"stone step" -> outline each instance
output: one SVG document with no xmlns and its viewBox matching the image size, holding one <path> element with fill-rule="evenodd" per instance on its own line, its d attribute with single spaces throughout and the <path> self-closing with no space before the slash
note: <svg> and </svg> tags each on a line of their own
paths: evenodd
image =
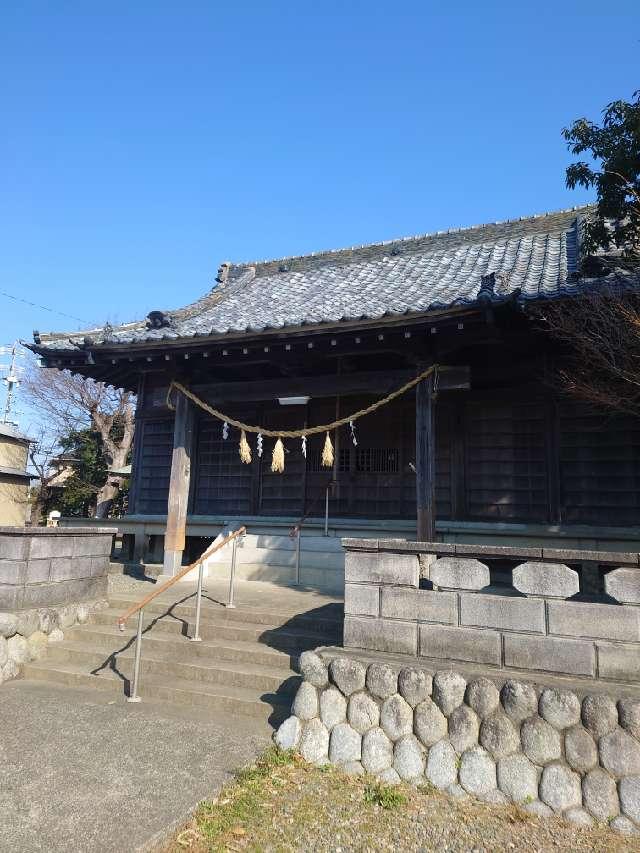
<svg viewBox="0 0 640 853">
<path fill-rule="evenodd" d="M 290 698 L 288 694 L 276 694 L 237 687 L 199 682 L 195 683 L 185 679 L 172 679 L 168 681 L 162 676 L 148 675 L 140 680 L 139 693 L 140 697 L 170 702 L 178 705 L 247 716 L 269 721 L 273 726 L 277 725 L 289 714 Z M 115 696 L 123 697 L 128 684 L 124 679 L 111 671 L 98 675 L 90 675 L 81 667 L 69 663 L 59 664 L 44 660 L 24 665 L 24 678 L 79 687 L 87 687 L 111 692 Z"/>
<path fill-rule="evenodd" d="M 210 617 L 203 613 L 200 625 L 200 636 L 206 640 L 237 640 L 264 643 L 282 651 L 310 649 L 320 645 L 330 645 L 341 641 L 341 631 L 311 632 L 285 626 L 277 628 L 257 625 L 249 623 L 239 623 L 224 619 Z M 145 631 L 153 624 L 150 630 L 191 635 L 194 627 L 194 619 L 182 618 L 150 613 L 144 620 Z M 122 611 L 109 609 L 97 612 L 92 618 L 94 624 L 115 626 L 117 618 Z M 131 629 L 135 623 L 136 616 L 126 623 Z"/>
<path fill-rule="evenodd" d="M 199 643 L 190 642 L 181 634 L 155 632 L 151 631 L 144 634 L 144 649 L 161 655 L 170 654 L 177 660 L 196 661 L 202 658 L 207 660 L 242 661 L 250 660 L 259 665 L 273 668 L 294 669 L 298 655 L 271 649 L 264 644 L 239 641 L 228 641 L 220 642 L 203 640 Z M 135 631 L 128 629 L 121 633 L 116 627 L 90 624 L 65 630 L 65 640 L 76 643 L 86 643 L 104 653 L 110 653 L 119 648 L 135 636 Z"/>
<path fill-rule="evenodd" d="M 307 613 L 292 612 L 286 613 L 275 613 L 271 610 L 263 610 L 239 606 L 230 609 L 211 600 L 205 593 L 203 596 L 201 618 L 212 618 L 237 623 L 254 624 L 274 628 L 282 627 L 285 623 L 289 627 L 296 627 L 316 633 L 341 631 L 343 622 L 343 605 L 339 603 L 322 606 Z M 188 594 L 184 599 L 176 603 L 171 599 L 166 599 L 161 595 L 145 606 L 145 613 L 164 614 L 170 612 L 185 618 L 195 618 L 196 607 L 195 594 Z M 118 594 L 109 596 L 110 609 L 117 610 L 121 613 L 127 610 L 130 606 L 139 602 L 139 597 Z"/>
<path fill-rule="evenodd" d="M 172 683 L 177 679 L 187 680 L 195 684 L 212 684 L 227 685 L 261 692 L 288 695 L 295 689 L 301 679 L 289 669 L 278 670 L 256 665 L 249 660 L 242 662 L 210 661 L 200 660 L 194 662 L 174 659 L 171 648 L 162 653 L 143 644 L 141 671 L 143 676 L 150 675 L 161 677 L 168 683 Z M 60 664 L 70 664 L 90 674 L 99 674 L 110 670 L 127 678 L 132 678 L 135 647 L 133 638 L 106 655 L 104 651 L 85 643 L 64 642 L 52 644 L 47 653 L 46 662 L 54 667 Z"/>
</svg>

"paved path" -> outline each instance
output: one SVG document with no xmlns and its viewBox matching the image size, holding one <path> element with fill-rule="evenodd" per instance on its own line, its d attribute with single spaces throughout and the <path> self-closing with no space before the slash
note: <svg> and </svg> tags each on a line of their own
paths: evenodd
<svg viewBox="0 0 640 853">
<path fill-rule="evenodd" d="M 103 695 L 17 679 L 0 686 L 0 850 L 15 853 L 38 851 L 73 853 L 124 853 L 152 847 L 154 842 L 181 824 L 200 800 L 215 793 L 237 767 L 248 762 L 267 745 L 270 731 L 252 719 L 201 716 L 143 702 L 136 706 Z"/>
</svg>

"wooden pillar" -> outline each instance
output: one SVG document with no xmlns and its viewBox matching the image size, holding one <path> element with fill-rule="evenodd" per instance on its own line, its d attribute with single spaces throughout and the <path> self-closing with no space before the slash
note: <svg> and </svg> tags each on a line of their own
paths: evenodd
<svg viewBox="0 0 640 853">
<path fill-rule="evenodd" d="M 176 402 L 172 459 L 168 501 L 167 522 L 164 547 L 163 576 L 173 576 L 179 570 L 185 545 L 186 522 L 190 482 L 190 462 L 193 440 L 193 427 L 194 421 L 193 408 L 187 398 L 178 393 Z"/>
<path fill-rule="evenodd" d="M 435 504 L 435 403 L 433 395 L 435 377 L 431 374 L 416 386 L 416 478 L 417 500 L 417 541 L 435 541 L 435 523 L 436 519 Z"/>
</svg>

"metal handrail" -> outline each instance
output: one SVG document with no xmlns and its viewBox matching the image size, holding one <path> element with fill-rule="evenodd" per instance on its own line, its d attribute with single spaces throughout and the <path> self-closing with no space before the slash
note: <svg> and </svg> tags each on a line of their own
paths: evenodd
<svg viewBox="0 0 640 853">
<path fill-rule="evenodd" d="M 311 504 L 309 508 L 299 520 L 291 529 L 289 533 L 289 538 L 296 540 L 295 577 L 295 586 L 300 584 L 301 535 L 301 530 L 304 524 L 311 514 L 312 509 L 318 504 L 322 496 L 320 494 Z M 338 483 L 332 476 L 326 483 L 324 499 L 325 505 L 324 535 L 328 536 L 329 496 L 330 489 Z"/>
<path fill-rule="evenodd" d="M 234 608 L 233 597 L 233 591 L 236 557 L 236 539 L 247 531 L 243 525 L 219 542 L 213 542 L 197 560 L 181 569 L 178 573 L 131 607 L 123 614 L 117 618 L 116 622 L 120 630 L 124 632 L 124 626 L 128 618 L 137 612 L 138 618 L 132 689 L 127 701 L 132 702 L 137 702 L 141 701 L 137 693 L 140 666 L 143 626 L 143 612 L 145 606 L 195 568 L 199 567 L 196 607 L 196 616 L 194 636 L 189 639 L 198 643 L 201 639 L 199 635 L 204 562 L 211 555 L 233 541 L 233 545 L 228 608 Z"/>
</svg>

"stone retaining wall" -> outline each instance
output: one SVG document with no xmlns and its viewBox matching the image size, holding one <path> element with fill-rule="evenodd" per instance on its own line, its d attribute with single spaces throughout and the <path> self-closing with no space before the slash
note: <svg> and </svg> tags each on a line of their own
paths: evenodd
<svg viewBox="0 0 640 853">
<path fill-rule="evenodd" d="M 344 647 L 426 658 L 434 662 L 465 662 L 498 669 L 552 673 L 607 681 L 640 682 L 640 566 L 638 553 L 598 552 L 406 542 L 398 540 L 346 540 Z M 496 573 L 512 582 L 510 586 L 496 586 L 491 579 Z M 600 599 L 593 595 L 600 588 Z"/>
<path fill-rule="evenodd" d="M 48 643 L 63 639 L 63 629 L 87 621 L 91 610 L 106 606 L 109 559 L 113 535 L 113 530 L 97 528 L 26 528 L 0 527 L 0 683 L 18 675 L 22 664 L 43 656 Z"/>
<path fill-rule="evenodd" d="M 304 679 L 294 700 L 291 715 L 273 736 L 280 748 L 298 750 L 306 760 L 316 764 L 335 763 L 351 774 L 370 773 L 386 783 L 430 784 L 455 796 L 473 796 L 493 803 L 515 802 L 538 816 L 560 815 L 578 824 L 609 823 L 614 830 L 628 834 L 640 833 L 640 701 L 631 698 L 617 701 L 601 693 L 580 698 L 571 690 L 536 688 L 527 683 L 510 679 L 499 685 L 484 677 L 467 682 L 458 672 L 445 670 L 432 674 L 412 667 L 398 671 L 382 663 L 364 664 L 356 660 L 337 657 L 328 663 L 315 652 L 304 652 L 300 659 L 300 670 Z"/>
</svg>

